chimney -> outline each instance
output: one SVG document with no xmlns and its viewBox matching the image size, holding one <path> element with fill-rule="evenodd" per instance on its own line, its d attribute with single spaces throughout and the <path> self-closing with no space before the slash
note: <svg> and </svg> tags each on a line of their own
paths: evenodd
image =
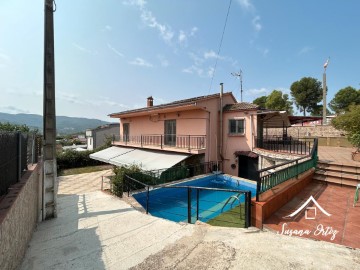
<svg viewBox="0 0 360 270">
<path fill-rule="evenodd" d="M 147 107 L 152 107 L 153 105 L 153 97 L 151 96 L 147 98 Z"/>
</svg>

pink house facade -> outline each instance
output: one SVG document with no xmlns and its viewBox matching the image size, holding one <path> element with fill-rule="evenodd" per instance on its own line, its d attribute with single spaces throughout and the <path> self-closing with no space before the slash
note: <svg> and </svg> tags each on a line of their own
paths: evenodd
<svg viewBox="0 0 360 270">
<path fill-rule="evenodd" d="M 248 103 L 238 103 L 231 92 L 228 92 L 176 101 L 171 103 L 154 106 L 152 97 L 147 98 L 147 107 L 110 114 L 110 118 L 118 118 L 120 122 L 120 136 L 114 139 L 113 146 L 131 147 L 150 150 L 177 153 L 185 153 L 192 157 L 191 162 L 202 162 L 219 161 L 223 164 L 221 170 L 229 174 L 238 175 L 238 159 L 234 152 L 239 151 L 251 151 L 254 146 L 253 138 L 257 131 L 256 114 L 258 106 Z"/>
</svg>

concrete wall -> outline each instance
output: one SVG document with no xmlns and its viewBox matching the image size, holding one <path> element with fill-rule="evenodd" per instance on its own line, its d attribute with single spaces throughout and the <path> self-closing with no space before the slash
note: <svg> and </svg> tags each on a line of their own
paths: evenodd
<svg viewBox="0 0 360 270">
<path fill-rule="evenodd" d="M 289 136 L 296 137 L 343 137 L 345 136 L 345 132 L 340 130 L 335 129 L 333 126 L 329 125 L 323 125 L 325 126 L 318 125 L 320 126 L 295 126 L 289 127 L 287 131 Z M 282 128 L 272 128 L 274 129 L 270 129 L 264 130 L 264 135 L 268 134 L 269 135 L 278 135 L 282 136 Z"/>
<path fill-rule="evenodd" d="M 93 130 L 93 137 L 94 135 L 93 145 L 94 149 L 102 146 L 105 145 L 106 139 L 108 137 L 112 138 L 114 136 L 112 135 L 119 136 L 119 124 L 114 124 L 116 125 L 110 125 L 110 126 L 105 128 L 101 128 Z"/>
<path fill-rule="evenodd" d="M 5 269 L 9 270 L 13 269 L 17 269 L 21 262 L 40 216 L 41 194 L 41 182 L 42 174 L 40 165 L 33 165 L 22 178 L 20 182 L 13 186 L 7 195 L 0 202 L 0 269 Z"/>
</svg>

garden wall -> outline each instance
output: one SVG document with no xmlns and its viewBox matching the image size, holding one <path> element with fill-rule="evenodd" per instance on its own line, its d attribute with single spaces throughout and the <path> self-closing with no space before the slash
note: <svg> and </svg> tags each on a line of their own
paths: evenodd
<svg viewBox="0 0 360 270">
<path fill-rule="evenodd" d="M 17 269 L 21 263 L 35 228 L 40 216 L 41 204 L 41 194 L 42 172 L 40 163 L 32 165 L 22 178 L 20 182 L 12 186 L 9 192 L 0 202 L 0 269 L 6 269 L 8 270 Z"/>
</svg>

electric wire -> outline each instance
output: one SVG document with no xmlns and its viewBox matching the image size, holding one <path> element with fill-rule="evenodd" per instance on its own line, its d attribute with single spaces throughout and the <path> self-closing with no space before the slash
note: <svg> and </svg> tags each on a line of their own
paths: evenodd
<svg viewBox="0 0 360 270">
<path fill-rule="evenodd" d="M 212 74 L 209 90 L 208 92 L 209 95 L 212 87 L 213 81 L 215 74 L 217 66 L 218 61 L 220 54 L 221 49 L 224 36 L 227 24 L 227 22 L 229 15 L 230 10 L 232 2 L 232 0 L 230 0 L 227 12 L 225 21 L 224 26 L 222 33 L 218 50 L 217 55 L 215 62 L 214 68 Z"/>
</svg>

